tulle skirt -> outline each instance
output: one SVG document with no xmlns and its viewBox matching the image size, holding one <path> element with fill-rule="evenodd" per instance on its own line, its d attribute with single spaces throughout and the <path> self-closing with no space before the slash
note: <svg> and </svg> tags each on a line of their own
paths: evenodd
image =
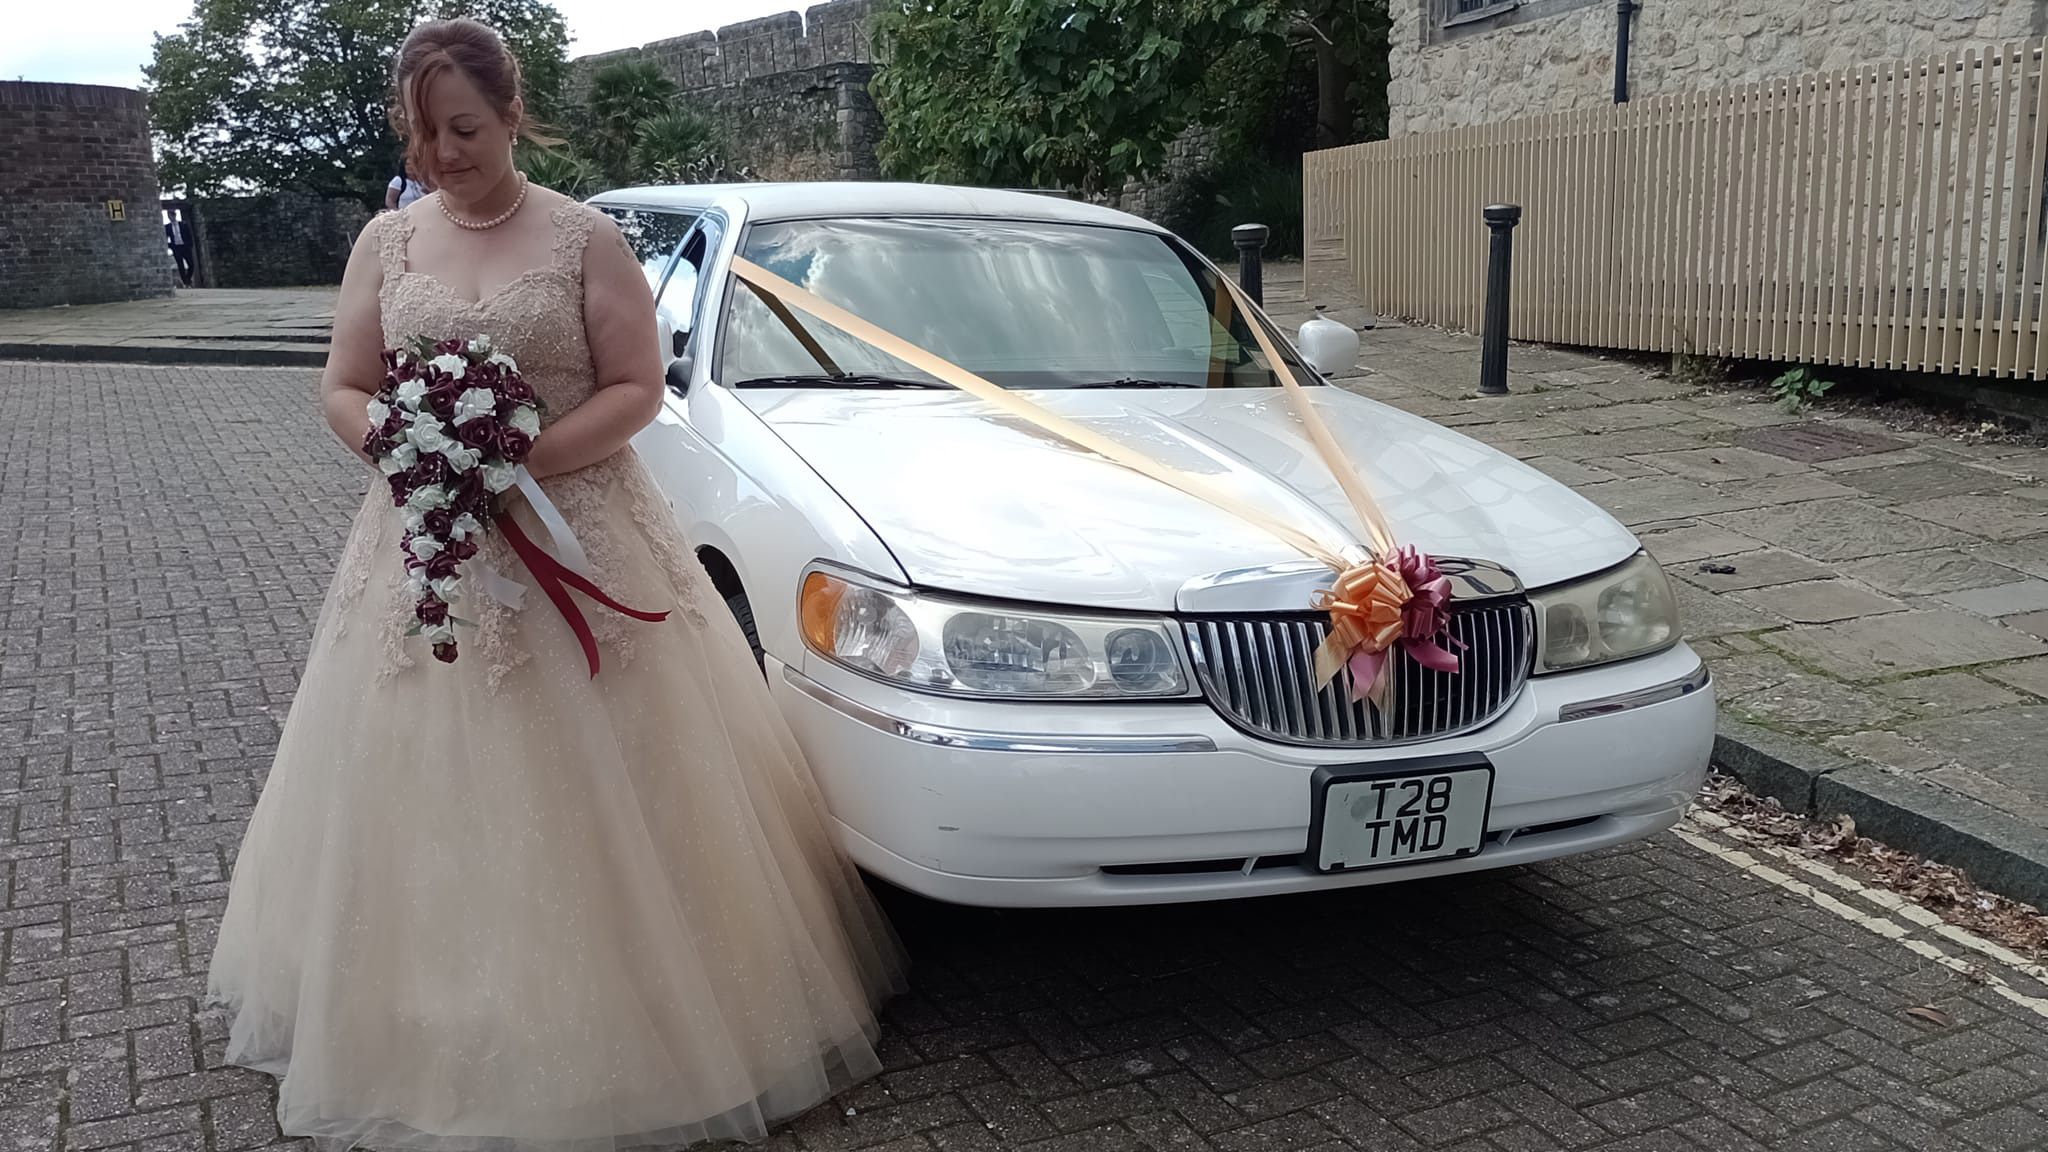
<svg viewBox="0 0 2048 1152">
<path fill-rule="evenodd" d="M 227 1060 L 277 1075 L 283 1131 L 364 1148 L 473 1152 L 586 1152 L 765 1135 L 768 1127 L 876 1071 L 877 1005 L 903 982 L 898 944 L 857 874 L 836 850 L 816 788 L 736 625 L 720 610 L 635 627 L 634 656 L 592 679 L 569 626 L 535 588 L 507 638 L 527 655 L 491 685 L 490 662 L 471 652 L 449 666 L 425 657 L 394 675 L 381 668 L 388 597 L 408 597 L 397 563 L 398 522 L 373 494 L 353 528 L 379 567 L 359 601 L 345 606 L 331 589 L 304 676 L 237 862 L 209 988 L 233 1013 Z M 588 527 L 614 542 L 614 596 L 638 608 L 672 607 L 677 580 L 622 500 L 611 500 Z"/>
</svg>

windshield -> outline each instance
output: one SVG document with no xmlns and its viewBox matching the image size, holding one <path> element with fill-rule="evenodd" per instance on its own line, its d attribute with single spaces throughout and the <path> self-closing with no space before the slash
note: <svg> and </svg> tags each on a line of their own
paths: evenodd
<svg viewBox="0 0 2048 1152">
<path fill-rule="evenodd" d="M 747 259 L 884 329 L 1008 389 L 1130 386 L 1220 388 L 1279 387 L 1243 316 L 1206 266 L 1166 236 L 1125 229 L 1017 221 L 933 219 L 784 221 L 752 227 L 742 250 Z M 769 305 L 742 283 L 732 293 L 717 378 L 729 386 L 843 376 L 930 382 L 933 378 L 813 318 Z M 1316 374 L 1296 364 L 1295 378 L 1305 384 L 1321 383 Z"/>
</svg>

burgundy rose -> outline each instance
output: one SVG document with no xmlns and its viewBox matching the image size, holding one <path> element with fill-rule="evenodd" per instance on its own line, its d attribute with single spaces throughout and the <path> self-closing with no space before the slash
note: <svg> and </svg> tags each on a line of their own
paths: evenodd
<svg viewBox="0 0 2048 1152">
<path fill-rule="evenodd" d="M 373 457 L 380 457 L 384 454 L 384 443 L 386 435 L 383 429 L 373 427 L 366 432 L 363 443 L 363 449 L 365 453 Z"/>
<path fill-rule="evenodd" d="M 403 472 L 389 474 L 386 478 L 392 493 L 395 504 L 403 505 L 407 502 L 413 482 L 408 474 Z"/>
<path fill-rule="evenodd" d="M 457 644 L 452 641 L 439 642 L 433 646 L 433 654 L 436 659 L 445 663 L 454 663 L 458 654 Z"/>
<path fill-rule="evenodd" d="M 465 538 L 464 540 L 452 542 L 449 547 L 453 555 L 460 561 L 466 561 L 476 555 L 478 547 L 473 538 Z"/>
<path fill-rule="evenodd" d="M 457 338 L 439 341 L 434 346 L 435 354 L 440 355 L 465 355 L 467 341 Z"/>
<path fill-rule="evenodd" d="M 451 471 L 445 458 L 437 453 L 422 454 L 409 473 L 414 484 L 421 486 L 445 483 L 449 479 Z"/>
<path fill-rule="evenodd" d="M 431 509 L 423 515 L 424 527 L 427 533 L 436 539 L 445 540 L 451 533 L 454 518 L 447 509 Z"/>
<path fill-rule="evenodd" d="M 502 399 L 521 404 L 534 402 L 535 395 L 531 386 L 522 377 L 508 375 L 496 389 Z M 509 413 L 501 410 L 500 417 L 509 417 Z"/>
<path fill-rule="evenodd" d="M 394 372 L 398 366 L 399 351 L 395 349 L 384 349 L 381 354 L 381 358 L 387 373 Z"/>
<path fill-rule="evenodd" d="M 424 405 L 443 420 L 451 420 L 454 414 L 457 400 L 463 390 L 462 384 L 453 377 L 442 374 L 428 390 L 424 398 Z"/>
<path fill-rule="evenodd" d="M 456 490 L 455 497 L 457 505 L 467 510 L 474 510 L 487 501 L 489 495 L 480 470 L 472 469 L 462 477 Z"/>
<path fill-rule="evenodd" d="M 416 605 L 416 616 L 420 623 L 429 626 L 438 626 L 448 619 L 448 605 L 437 597 L 430 594 Z"/>
<path fill-rule="evenodd" d="M 500 428 L 498 438 L 499 448 L 505 460 L 514 464 L 522 463 L 532 448 L 532 438 L 516 427 L 505 425 Z"/>
<path fill-rule="evenodd" d="M 460 562 L 453 552 L 444 550 L 434 554 L 426 563 L 425 569 L 429 579 L 441 579 L 455 575 Z"/>
<path fill-rule="evenodd" d="M 463 444 L 487 455 L 497 451 L 500 430 L 498 422 L 490 416 L 479 416 L 456 427 L 455 436 Z"/>
</svg>

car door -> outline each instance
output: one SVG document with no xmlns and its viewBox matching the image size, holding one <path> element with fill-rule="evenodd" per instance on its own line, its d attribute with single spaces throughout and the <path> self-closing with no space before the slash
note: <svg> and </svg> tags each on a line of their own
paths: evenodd
<svg viewBox="0 0 2048 1152">
<path fill-rule="evenodd" d="M 651 292 L 659 302 L 678 264 L 683 244 L 692 233 L 701 213 L 692 210 L 607 204 L 597 204 L 598 208 L 613 219 L 641 267 Z M 657 317 L 664 363 L 673 358 L 681 342 L 674 339 L 671 327 L 665 324 L 657 302 Z"/>
<path fill-rule="evenodd" d="M 654 422 L 636 436 L 634 443 L 645 464 L 655 473 L 686 531 L 717 520 L 732 497 L 737 477 L 716 444 L 722 425 L 715 413 L 702 407 L 703 397 L 690 395 L 692 382 L 705 380 L 712 322 L 706 319 L 713 309 L 700 288 L 710 283 L 706 271 L 716 266 L 728 228 L 726 215 L 716 209 L 701 214 L 677 243 L 676 256 L 657 292 L 655 303 L 665 369 L 665 396 Z"/>
</svg>

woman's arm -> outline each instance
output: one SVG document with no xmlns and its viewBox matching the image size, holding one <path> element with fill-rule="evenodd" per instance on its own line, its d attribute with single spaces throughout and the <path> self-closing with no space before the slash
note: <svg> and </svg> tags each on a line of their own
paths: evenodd
<svg viewBox="0 0 2048 1152">
<path fill-rule="evenodd" d="M 378 218 L 365 227 L 350 254 L 335 310 L 328 357 L 321 381 L 321 403 L 330 428 L 346 447 L 369 463 L 361 447 L 368 431 L 367 405 L 384 381 L 382 332 L 379 296 L 382 274 L 378 250 L 384 220 Z"/>
<path fill-rule="evenodd" d="M 598 214 L 584 257 L 584 326 L 595 369 L 596 390 L 593 396 L 552 424 L 535 441 L 526 465 L 533 476 L 544 477 L 574 471 L 612 456 L 655 417 L 662 402 L 663 386 L 652 295 L 640 267 L 611 218 Z"/>
</svg>

